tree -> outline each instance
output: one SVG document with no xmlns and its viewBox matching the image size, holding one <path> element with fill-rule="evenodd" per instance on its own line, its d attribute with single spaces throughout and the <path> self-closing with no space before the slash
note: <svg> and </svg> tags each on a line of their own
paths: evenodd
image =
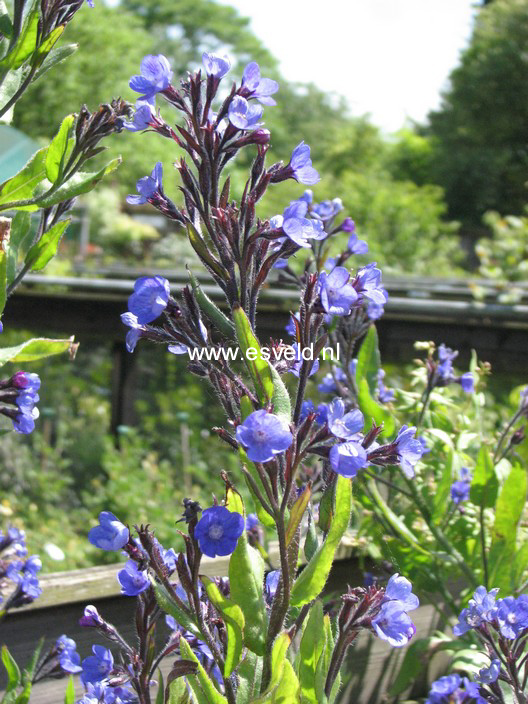
<svg viewBox="0 0 528 704">
<path fill-rule="evenodd" d="M 434 180 L 445 188 L 450 215 L 471 226 L 477 225 L 487 210 L 496 209 L 502 212 L 521 213 L 527 200 L 528 154 L 528 0 L 497 0 L 479 11 L 469 48 L 462 55 L 461 63 L 450 75 L 450 87 L 444 95 L 441 109 L 430 114 L 430 132 L 434 149 L 433 174 Z"/>
</svg>

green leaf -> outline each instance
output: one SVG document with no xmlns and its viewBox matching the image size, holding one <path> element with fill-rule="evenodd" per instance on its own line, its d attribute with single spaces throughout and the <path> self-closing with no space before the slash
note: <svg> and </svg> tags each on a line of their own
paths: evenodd
<svg viewBox="0 0 528 704">
<path fill-rule="evenodd" d="M 395 430 L 395 424 L 394 419 L 389 410 L 385 408 L 375 401 L 370 392 L 368 381 L 366 378 L 358 380 L 358 401 L 359 407 L 365 417 L 365 428 L 368 429 L 372 420 L 378 425 L 383 424 L 383 435 L 390 436 L 394 434 Z"/>
<path fill-rule="evenodd" d="M 165 693 L 164 680 L 162 671 L 158 667 L 158 689 L 155 704 L 165 704 Z"/>
<path fill-rule="evenodd" d="M 330 527 L 324 541 L 319 547 L 310 561 L 294 583 L 291 594 L 291 606 L 300 606 L 313 600 L 320 594 L 327 580 L 335 553 L 344 534 L 348 527 L 350 519 L 352 499 L 352 481 L 338 474 L 336 483 L 335 502 L 335 508 Z"/>
<path fill-rule="evenodd" d="M 92 190 L 102 179 L 106 175 L 114 171 L 121 164 L 121 157 L 117 157 L 111 161 L 104 167 L 96 172 L 77 172 L 62 185 L 50 195 L 37 198 L 37 201 L 40 208 L 49 207 L 66 200 L 69 200 Z"/>
<path fill-rule="evenodd" d="M 186 680 L 183 678 L 177 678 L 170 683 L 169 688 L 169 696 L 165 703 L 166 704 L 194 704 L 194 700 L 192 700 L 187 687 Z"/>
<path fill-rule="evenodd" d="M 32 55 L 36 48 L 38 36 L 39 10 L 39 5 L 36 1 L 28 15 L 22 31 L 13 48 L 5 58 L 0 63 L 0 69 L 18 69 Z"/>
<path fill-rule="evenodd" d="M 285 660 L 281 679 L 272 695 L 272 704 L 295 704 L 301 701 L 300 698 L 300 685 L 296 674 L 289 660 Z"/>
<path fill-rule="evenodd" d="M 233 309 L 233 315 L 238 343 L 244 359 L 253 380 L 258 397 L 263 404 L 267 404 L 271 401 L 274 391 L 274 385 L 271 373 L 270 366 L 267 361 L 263 358 L 259 343 L 252 329 L 249 321 L 243 309 L 237 304 Z"/>
<path fill-rule="evenodd" d="M 286 546 L 288 547 L 294 538 L 302 519 L 311 496 L 311 486 L 307 485 L 302 493 L 296 500 L 291 509 L 290 518 L 286 530 Z"/>
<path fill-rule="evenodd" d="M 197 664 L 198 670 L 196 675 L 188 675 L 187 679 L 194 693 L 198 684 L 208 703 L 209 704 L 227 704 L 227 699 L 219 692 L 196 656 L 183 636 L 180 636 L 180 653 L 182 658 L 189 660 Z"/>
<path fill-rule="evenodd" d="M 316 600 L 311 608 L 310 612 L 302 637 L 300 645 L 298 663 L 298 674 L 301 687 L 302 699 L 303 704 L 318 704 L 318 700 L 315 681 L 316 677 L 316 668 L 325 646 L 326 639 L 325 634 L 322 601 Z"/>
<path fill-rule="evenodd" d="M 74 679 L 72 675 L 70 675 L 65 693 L 64 704 L 75 704 L 75 690 Z"/>
<path fill-rule="evenodd" d="M 516 463 L 512 467 L 499 495 L 495 507 L 495 520 L 492 532 L 492 542 L 489 556 L 490 582 L 504 590 L 509 591 L 519 585 L 511 584 L 512 564 L 515 560 L 515 556 L 517 545 L 517 532 L 525 504 L 527 489 L 526 471 L 521 465 Z"/>
<path fill-rule="evenodd" d="M 252 700 L 253 696 L 257 694 L 260 690 L 263 664 L 263 659 L 247 649 L 245 655 L 237 670 L 237 674 L 239 678 L 239 686 L 237 690 L 237 704 L 249 704 Z"/>
<path fill-rule="evenodd" d="M 270 370 L 273 383 L 273 389 L 272 400 L 273 412 L 280 417 L 281 417 L 288 423 L 290 423 L 292 414 L 291 403 L 290 397 L 287 389 L 279 374 L 273 365 L 269 365 Z"/>
<path fill-rule="evenodd" d="M 31 199 L 36 188 L 45 178 L 46 173 L 45 168 L 45 164 L 47 152 L 47 146 L 37 151 L 31 158 L 21 171 L 0 186 L 0 206 L 5 206 L 11 203 Z M 22 206 L 28 211 L 33 211 L 38 209 L 37 205 Z"/>
<path fill-rule="evenodd" d="M 48 147 L 45 164 L 47 178 L 51 183 L 55 183 L 62 174 L 67 153 L 73 145 L 74 141 L 70 141 L 69 137 L 75 121 L 75 116 L 71 114 L 63 119 L 60 129 Z"/>
<path fill-rule="evenodd" d="M 203 635 L 191 616 L 181 608 L 178 605 L 172 598 L 165 586 L 152 578 L 151 582 L 158 604 L 163 611 L 173 617 L 177 623 L 197 637 L 203 640 Z"/>
<path fill-rule="evenodd" d="M 7 270 L 9 241 L 11 226 L 11 221 L 7 218 L 0 218 L 0 317 L 4 309 L 7 298 L 7 293 L 6 289 L 7 285 Z"/>
<path fill-rule="evenodd" d="M 273 701 L 272 697 L 283 675 L 285 662 L 287 661 L 287 652 L 291 642 L 291 638 L 286 632 L 282 632 L 275 640 L 272 647 L 271 666 L 271 676 L 269 685 L 265 692 L 259 697 L 253 700 L 251 704 L 264 704 Z"/>
<path fill-rule="evenodd" d="M 310 511 L 308 529 L 306 535 L 304 545 L 304 552 L 306 560 L 309 561 L 313 556 L 318 548 L 319 544 L 317 534 L 313 517 Z"/>
<path fill-rule="evenodd" d="M 38 68 L 44 61 L 64 32 L 65 25 L 60 25 L 54 28 L 45 40 L 39 46 L 32 64 L 33 68 Z"/>
<path fill-rule="evenodd" d="M 0 0 L 0 32 L 5 36 L 3 37 L 11 38 L 13 30 L 13 26 L 10 17 L 8 13 L 7 7 L 4 1 Z"/>
<path fill-rule="evenodd" d="M 8 248 L 7 259 L 7 284 L 9 285 L 15 278 L 18 262 L 19 252 L 24 250 L 32 236 L 31 225 L 31 217 L 29 213 L 25 211 L 18 211 L 11 222 L 11 234 Z"/>
<path fill-rule="evenodd" d="M 356 371 L 356 379 L 358 383 L 362 380 L 366 380 L 371 394 L 373 397 L 377 384 L 377 374 L 380 367 L 380 359 L 378 337 L 375 325 L 371 324 L 367 334 L 362 342 L 358 356 L 358 361 Z"/>
<path fill-rule="evenodd" d="M 483 445 L 479 451 L 470 490 L 470 500 L 476 505 L 485 508 L 492 508 L 495 504 L 498 492 L 498 481 L 495 470 L 488 448 Z"/>
<path fill-rule="evenodd" d="M 59 47 L 53 48 L 45 58 L 42 64 L 35 74 L 34 81 L 38 80 L 42 76 L 50 69 L 57 65 L 73 54 L 78 48 L 78 44 L 72 42 L 71 44 Z"/>
<path fill-rule="evenodd" d="M 1 651 L 1 656 L 2 662 L 7 672 L 7 677 L 8 679 L 6 689 L 6 693 L 10 693 L 16 689 L 20 683 L 20 671 L 18 665 L 10 653 L 6 645 L 3 645 Z"/>
<path fill-rule="evenodd" d="M 34 271 L 42 270 L 56 254 L 60 240 L 71 221 L 71 218 L 57 223 L 42 235 L 38 242 L 31 247 L 26 255 L 25 262 Z"/>
<path fill-rule="evenodd" d="M 0 85 L 0 108 L 3 108 L 13 97 L 18 90 L 29 70 L 27 65 L 16 70 L 9 70 Z M 9 111 L 5 112 L 0 119 L 0 121 L 8 123 L 12 120 L 13 106 Z"/>
<path fill-rule="evenodd" d="M 77 349 L 77 345 L 73 337 L 68 339 L 58 339 L 36 338 L 26 341 L 14 347 L 0 348 L 0 367 L 9 362 L 18 363 L 38 360 L 47 357 L 67 352 L 73 357 Z"/>
<path fill-rule="evenodd" d="M 230 597 L 241 609 L 245 618 L 244 637 L 244 644 L 258 655 L 264 655 L 265 651 L 267 624 L 267 617 L 266 608 L 263 596 L 263 588 L 265 565 L 260 553 L 248 544 L 246 531 L 244 531 L 238 540 L 237 545 L 229 561 Z M 228 495 L 227 507 L 230 511 L 241 512 L 241 501 L 239 495 L 231 491 Z"/>
<path fill-rule="evenodd" d="M 245 622 L 241 608 L 222 594 L 215 583 L 203 575 L 201 579 L 205 586 L 209 598 L 213 605 L 221 615 L 226 625 L 227 635 L 227 649 L 225 661 L 224 677 L 229 677 L 240 661 L 243 648 L 243 634 Z"/>
<path fill-rule="evenodd" d="M 233 325 L 227 317 L 203 291 L 200 285 L 190 270 L 188 270 L 192 288 L 197 302 L 201 310 L 205 315 L 226 338 L 232 340 L 236 340 L 235 330 Z"/>
</svg>

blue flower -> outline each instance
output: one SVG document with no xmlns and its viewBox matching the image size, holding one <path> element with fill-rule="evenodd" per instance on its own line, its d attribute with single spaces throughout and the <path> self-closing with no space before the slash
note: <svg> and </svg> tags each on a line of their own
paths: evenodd
<svg viewBox="0 0 528 704">
<path fill-rule="evenodd" d="M 376 389 L 379 401 L 382 403 L 388 403 L 393 400 L 395 396 L 394 392 L 386 387 L 384 383 L 385 371 L 379 368 L 377 375 L 377 385 Z"/>
<path fill-rule="evenodd" d="M 270 605 L 274 598 L 279 584 L 280 578 L 280 570 L 272 570 L 266 575 L 265 582 L 265 594 L 267 603 Z"/>
<path fill-rule="evenodd" d="M 431 684 L 431 689 L 426 704 L 439 704 L 444 701 L 449 702 L 449 695 L 453 694 L 460 686 L 461 682 L 461 677 L 457 674 L 443 676 Z"/>
<path fill-rule="evenodd" d="M 15 387 L 29 391 L 37 392 L 39 390 L 41 385 L 41 381 L 37 373 L 29 373 L 24 371 L 20 371 L 13 375 L 12 382 Z"/>
<path fill-rule="evenodd" d="M 161 191 L 162 187 L 162 163 L 158 161 L 150 176 L 143 177 L 136 182 L 136 188 L 139 195 L 128 195 L 126 199 L 128 204 L 135 205 L 144 204 L 151 200 L 155 194 Z"/>
<path fill-rule="evenodd" d="M 144 100 L 138 100 L 136 103 L 136 109 L 132 121 L 123 121 L 123 128 L 133 132 L 142 131 L 148 128 L 152 124 L 155 117 L 151 102 Z"/>
<path fill-rule="evenodd" d="M 415 609 L 419 607 L 419 600 L 417 596 L 412 593 L 412 585 L 410 581 L 396 572 L 389 580 L 385 592 L 384 600 L 389 601 L 398 601 L 403 610 L 407 612 Z"/>
<path fill-rule="evenodd" d="M 203 52 L 202 60 L 206 73 L 218 79 L 220 79 L 228 73 L 231 68 L 231 62 L 227 55 L 221 56 L 214 53 Z"/>
<path fill-rule="evenodd" d="M 139 570 L 137 563 L 132 560 L 128 560 L 126 563 L 124 568 L 117 573 L 117 578 L 121 586 L 121 593 L 128 596 L 136 596 L 146 590 L 150 585 L 149 579 L 146 570 Z"/>
<path fill-rule="evenodd" d="M 39 411 L 37 407 L 29 408 L 26 407 L 20 410 L 20 412 L 13 419 L 13 427 L 16 432 L 22 434 L 29 434 L 34 430 L 35 426 L 34 422 L 39 416 Z"/>
<path fill-rule="evenodd" d="M 223 556 L 231 554 L 235 549 L 239 538 L 244 530 L 244 519 L 241 514 L 229 511 L 225 506 L 214 506 L 203 511 L 202 516 L 195 528 L 194 533 L 202 552 L 209 557 Z"/>
<path fill-rule="evenodd" d="M 453 632 L 457 637 L 464 634 L 473 628 L 477 628 L 485 622 L 489 622 L 493 620 L 493 612 L 496 607 L 496 595 L 500 589 L 494 588 L 488 592 L 484 586 L 479 586 L 475 591 L 472 599 L 469 600 L 468 607 L 463 609 L 459 617 L 459 621 L 453 628 Z"/>
<path fill-rule="evenodd" d="M 437 368 L 437 371 L 442 380 L 446 382 L 450 381 L 453 377 L 453 360 L 458 356 L 458 352 L 451 349 L 442 344 L 438 347 L 438 356 L 439 364 Z"/>
<path fill-rule="evenodd" d="M 129 312 L 121 314 L 121 319 L 124 324 L 131 328 L 127 333 L 126 338 L 126 345 L 127 351 L 131 353 L 134 351 L 138 341 L 145 330 L 144 326 L 139 324 L 137 316 Z"/>
<path fill-rule="evenodd" d="M 92 605 L 87 605 L 84 610 L 83 616 L 79 620 L 79 624 L 83 627 L 98 627 L 104 624 L 104 622 L 98 611 L 96 607 Z"/>
<path fill-rule="evenodd" d="M 315 409 L 314 404 L 311 400 L 306 400 L 302 402 L 301 411 L 299 421 L 300 423 L 304 421 L 310 413 L 315 413 Z"/>
<path fill-rule="evenodd" d="M 327 221 L 331 219 L 337 215 L 337 213 L 343 210 L 342 200 L 340 198 L 336 198 L 331 201 L 327 200 L 313 206 L 312 213 L 323 221 Z"/>
<path fill-rule="evenodd" d="M 509 639 L 515 639 L 528 628 L 528 595 L 523 594 L 517 598 L 510 596 L 499 600 L 493 610 L 493 615 L 499 625 L 499 629 L 502 636 Z"/>
<path fill-rule="evenodd" d="M 152 277 L 141 277 L 135 282 L 134 289 L 134 293 L 129 297 L 128 302 L 129 311 L 137 317 L 137 322 L 141 325 L 151 322 L 161 315 L 167 305 L 170 295 L 170 284 L 166 278 L 159 276 Z"/>
<path fill-rule="evenodd" d="M 464 392 L 469 393 L 473 393 L 474 389 L 474 377 L 472 372 L 465 372 L 458 380 Z"/>
<path fill-rule="evenodd" d="M 285 422 L 277 416 L 262 409 L 250 414 L 236 430 L 236 440 L 245 447 L 249 459 L 255 462 L 266 462 L 289 448 L 293 440 L 293 436 Z"/>
<path fill-rule="evenodd" d="M 424 452 L 422 443 L 415 437 L 416 431 L 416 427 L 408 427 L 404 424 L 400 429 L 394 443 L 401 467 L 405 475 L 409 478 L 414 477 L 414 467 L 421 458 Z"/>
<path fill-rule="evenodd" d="M 343 400 L 339 399 L 335 399 L 330 405 L 327 418 L 328 426 L 333 435 L 342 439 L 350 439 L 364 427 L 364 417 L 360 410 L 356 409 L 349 412 L 345 413 L 345 405 Z"/>
<path fill-rule="evenodd" d="M 294 149 L 287 168 L 291 173 L 291 177 L 303 184 L 308 185 L 314 185 L 320 181 L 320 177 L 318 173 L 312 165 L 312 161 L 310 157 L 310 147 L 305 145 L 303 141 Z"/>
<path fill-rule="evenodd" d="M 292 346 L 295 352 L 296 356 L 292 366 L 289 370 L 292 373 L 297 377 L 299 377 L 303 361 L 301 354 L 301 351 L 297 342 L 294 342 Z M 320 363 L 318 359 L 314 359 L 313 362 L 312 367 L 309 374 L 309 377 L 314 375 L 319 369 Z M 308 361 L 313 361 L 311 360 L 305 360 Z"/>
<path fill-rule="evenodd" d="M 250 513 L 246 518 L 246 531 L 251 531 L 257 528 L 260 524 L 257 515 L 254 513 Z"/>
<path fill-rule="evenodd" d="M 108 676 L 113 669 L 114 661 L 112 654 L 110 650 L 99 645 L 94 645 L 92 648 L 93 655 L 86 658 L 82 661 L 82 670 L 81 679 L 84 684 L 100 682 Z"/>
<path fill-rule="evenodd" d="M 321 304 L 326 312 L 335 315 L 348 315 L 352 307 L 357 300 L 358 296 L 356 291 L 350 283 L 350 275 L 346 268 L 338 266 L 334 268 L 330 274 L 321 271 L 319 278 L 319 291 L 321 299 Z"/>
<path fill-rule="evenodd" d="M 368 252 L 368 245 L 366 241 L 359 239 L 355 233 L 350 235 L 347 246 L 347 250 L 352 254 L 364 254 Z M 342 227 L 343 230 L 343 224 Z"/>
<path fill-rule="evenodd" d="M 294 321 L 294 317 L 297 321 L 300 321 L 300 313 L 298 312 L 293 315 L 290 315 L 290 318 L 288 323 L 285 327 L 286 332 L 293 337 L 297 336 L 296 335 L 296 329 Z"/>
<path fill-rule="evenodd" d="M 130 88 L 136 92 L 140 93 L 142 98 L 147 99 L 151 99 L 159 92 L 163 91 L 169 87 L 172 76 L 172 72 L 169 62 L 165 56 L 160 54 L 156 56 L 152 55 L 147 55 L 142 59 L 140 67 L 140 75 L 136 75 L 131 78 L 129 84 Z"/>
<path fill-rule="evenodd" d="M 21 604 L 25 603 L 29 603 L 39 597 L 42 592 L 37 575 L 42 566 L 41 560 L 37 555 L 33 555 L 24 562 L 20 561 L 14 561 L 7 567 L 6 574 L 8 578 L 18 585 L 18 587 L 24 596 L 24 599 Z"/>
<path fill-rule="evenodd" d="M 463 481 L 456 481 L 452 483 L 450 490 L 450 495 L 453 502 L 456 506 L 465 501 L 469 500 L 470 488 L 470 483 Z"/>
<path fill-rule="evenodd" d="M 322 403 L 317 406 L 316 413 L 315 422 L 320 425 L 324 425 L 328 419 L 328 404 Z"/>
<path fill-rule="evenodd" d="M 76 644 L 74 640 L 62 634 L 57 640 L 55 646 L 59 654 L 59 661 L 61 669 L 66 672 L 73 674 L 78 673 L 82 671 L 80 656 L 76 651 Z"/>
<path fill-rule="evenodd" d="M 489 667 L 480 669 L 479 673 L 475 677 L 476 681 L 482 684 L 490 684 L 494 682 L 498 679 L 500 673 L 501 667 L 501 661 L 497 658 L 491 661 Z"/>
<path fill-rule="evenodd" d="M 240 96 L 234 96 L 229 106 L 228 115 L 230 121 L 232 125 L 241 130 L 254 129 L 260 126 L 259 120 L 262 116 L 263 112 L 262 106 L 248 103 L 246 99 Z"/>
<path fill-rule="evenodd" d="M 327 235 L 321 222 L 307 218 L 308 205 L 304 200 L 291 201 L 289 206 L 285 209 L 282 216 L 276 216 L 272 219 L 274 223 L 275 227 L 281 227 L 286 236 L 292 241 L 300 247 L 307 248 L 311 246 L 310 239 L 323 239 Z"/>
<path fill-rule="evenodd" d="M 270 97 L 270 96 L 278 91 L 279 87 L 278 83 L 271 79 L 265 78 L 261 78 L 260 69 L 256 62 L 250 62 L 246 67 L 243 74 L 242 85 L 248 96 L 256 99 L 261 103 L 268 106 L 272 106 L 276 105 L 276 101 Z"/>
<path fill-rule="evenodd" d="M 351 478 L 355 477 L 358 471 L 364 468 L 368 465 L 367 454 L 364 448 L 357 442 L 351 441 L 335 445 L 331 448 L 329 456 L 331 466 L 334 471 L 339 474 L 346 477 Z"/>
<path fill-rule="evenodd" d="M 104 511 L 99 514 L 99 519 L 100 525 L 94 527 L 89 531 L 88 538 L 93 545 L 101 549 L 112 551 L 121 549 L 126 545 L 130 537 L 128 528 L 117 519 L 115 515 L 108 511 Z"/>
<path fill-rule="evenodd" d="M 383 603 L 378 614 L 372 620 L 372 625 L 377 635 L 394 647 L 400 647 L 406 645 L 415 633 L 416 629 L 412 621 L 399 601 L 388 601 Z"/>
<path fill-rule="evenodd" d="M 388 301 L 388 295 L 386 291 L 381 285 L 381 270 L 376 267 L 376 263 L 372 262 L 358 271 L 355 281 L 357 293 L 371 301 L 375 304 L 383 306 Z"/>
</svg>

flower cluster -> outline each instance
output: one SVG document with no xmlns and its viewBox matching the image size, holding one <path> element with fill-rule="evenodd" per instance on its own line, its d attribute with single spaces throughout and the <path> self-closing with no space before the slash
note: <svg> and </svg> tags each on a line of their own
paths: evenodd
<svg viewBox="0 0 528 704">
<path fill-rule="evenodd" d="M 0 605 L 0 613 L 5 614 L 9 609 L 18 608 L 30 603 L 39 597 L 42 592 L 39 582 L 38 574 L 42 566 L 41 560 L 37 555 L 27 556 L 25 533 L 13 526 L 9 526 L 5 532 L 0 531 Z"/>
<path fill-rule="evenodd" d="M 0 412 L 12 420 L 14 431 L 23 434 L 30 434 L 34 429 L 36 419 L 40 416 L 36 405 L 39 400 L 38 390 L 40 389 L 41 382 L 38 374 L 19 371 L 9 378 L 0 381 Z"/>
<path fill-rule="evenodd" d="M 466 372 L 460 376 L 456 376 L 453 367 L 453 362 L 458 355 L 458 351 L 455 351 L 442 344 L 438 347 L 437 354 L 437 360 L 434 360 L 431 353 L 426 362 L 426 366 L 428 374 L 428 386 L 431 390 L 436 387 L 442 387 L 451 383 L 455 383 L 459 384 L 464 392 L 471 393 L 474 391 L 474 376 L 472 372 Z"/>
</svg>

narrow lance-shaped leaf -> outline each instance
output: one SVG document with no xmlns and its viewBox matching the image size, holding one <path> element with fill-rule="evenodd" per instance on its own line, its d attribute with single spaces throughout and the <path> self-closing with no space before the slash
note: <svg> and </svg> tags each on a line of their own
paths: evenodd
<svg viewBox="0 0 528 704">
<path fill-rule="evenodd" d="M 220 693 L 183 636 L 180 636 L 180 653 L 183 658 L 191 661 L 197 664 L 197 675 L 187 675 L 188 682 L 195 693 L 198 686 L 206 698 L 207 704 L 227 704 L 227 699 Z"/>
<path fill-rule="evenodd" d="M 75 704 L 75 692 L 74 679 L 72 675 L 70 675 L 66 689 L 64 701 L 64 704 Z"/>
<path fill-rule="evenodd" d="M 251 327 L 251 325 L 243 309 L 238 305 L 233 308 L 233 315 L 238 343 L 244 359 L 253 380 L 257 394 L 261 402 L 265 404 L 269 403 L 273 395 L 274 389 L 273 380 L 268 362 L 263 358 L 259 343 Z"/>
<path fill-rule="evenodd" d="M 482 446 L 479 451 L 470 490 L 470 500 L 475 504 L 484 508 L 490 508 L 494 506 L 497 498 L 498 490 L 498 481 L 489 451 L 486 446 Z"/>
<path fill-rule="evenodd" d="M 240 606 L 245 618 L 244 637 L 244 644 L 258 655 L 264 655 L 265 651 L 267 624 L 267 614 L 263 594 L 264 572 L 265 568 L 263 559 L 255 549 L 249 545 L 245 530 L 238 540 L 237 545 L 229 561 L 230 596 L 233 601 Z M 229 489 L 226 504 L 228 509 L 246 515 L 240 496 L 235 492 Z"/>
<path fill-rule="evenodd" d="M 47 152 L 47 146 L 37 151 L 23 168 L 16 175 L 9 179 L 0 186 L 0 209 L 3 210 L 10 208 L 12 203 L 28 200 L 33 198 L 33 194 L 36 188 L 46 177 L 45 163 Z M 26 211 L 33 211 L 38 209 L 38 205 L 33 205 L 23 206 Z"/>
<path fill-rule="evenodd" d="M 39 3 L 35 2 L 27 17 L 21 33 L 14 46 L 7 56 L 0 62 L 0 69 L 18 69 L 32 55 L 36 48 L 37 43 L 39 16 Z"/>
<path fill-rule="evenodd" d="M 199 306 L 201 310 L 205 315 L 225 337 L 232 340 L 236 339 L 234 327 L 230 320 L 225 315 L 207 295 L 203 291 L 200 285 L 190 270 L 188 271 L 193 291 Z"/>
<path fill-rule="evenodd" d="M 365 417 L 365 427 L 369 427 L 370 424 L 369 419 L 374 420 L 377 425 L 383 424 L 383 435 L 388 436 L 394 435 L 395 429 L 395 423 L 392 414 L 385 408 L 375 401 L 371 394 L 367 379 L 360 379 L 358 382 L 358 401 L 359 407 Z"/>
<path fill-rule="evenodd" d="M 42 270 L 57 253 L 59 243 L 71 220 L 69 219 L 58 222 L 42 235 L 38 242 L 31 247 L 26 255 L 25 262 L 34 271 Z"/>
<path fill-rule="evenodd" d="M 292 412 L 291 405 L 291 400 L 287 389 L 279 374 L 273 365 L 269 365 L 273 384 L 272 403 L 274 413 L 285 420 L 289 424 L 291 421 Z"/>
<path fill-rule="evenodd" d="M 208 595 L 213 605 L 220 613 L 226 625 L 227 635 L 227 648 L 225 660 L 224 676 L 229 677 L 239 662 L 242 654 L 243 646 L 243 632 L 245 623 L 244 616 L 240 607 L 232 601 L 226 598 L 220 591 L 215 583 L 207 577 L 202 576 L 201 579 L 206 589 Z"/>
<path fill-rule="evenodd" d="M 52 194 L 39 196 L 36 200 L 40 208 L 49 207 L 66 200 L 69 200 L 92 190 L 102 179 L 106 175 L 114 171 L 121 164 L 121 157 L 117 157 L 109 162 L 106 166 L 96 172 L 77 172 L 62 185 L 58 188 Z"/>
<path fill-rule="evenodd" d="M 322 654 L 325 643 L 325 637 L 322 602 L 317 599 L 312 606 L 310 612 L 301 640 L 298 659 L 298 673 L 301 686 L 302 698 L 303 704 L 318 704 L 316 689 L 316 666 Z"/>
<path fill-rule="evenodd" d="M 335 508 L 330 527 L 324 542 L 319 547 L 310 561 L 294 583 L 291 594 L 291 605 L 300 606 L 311 601 L 319 595 L 327 580 L 335 553 L 344 534 L 348 527 L 350 519 L 352 496 L 352 482 L 339 474 L 336 481 L 335 502 Z"/>
<path fill-rule="evenodd" d="M 259 697 L 253 700 L 252 704 L 263 704 L 273 701 L 272 697 L 283 675 L 285 662 L 286 662 L 288 649 L 291 643 L 291 637 L 285 632 L 281 632 L 274 641 L 272 648 L 271 665 L 271 676 L 269 685 L 265 692 Z"/>
<path fill-rule="evenodd" d="M 311 497 L 311 486 L 307 485 L 302 493 L 296 500 L 291 509 L 289 522 L 286 529 L 286 546 L 289 546 L 292 541 L 304 515 L 306 509 Z"/>
<path fill-rule="evenodd" d="M 55 183 L 62 174 L 66 156 L 69 150 L 69 146 L 73 146 L 73 141 L 70 143 L 69 136 L 75 121 L 75 116 L 71 114 L 63 119 L 60 129 L 50 144 L 48 148 L 45 165 L 46 169 L 46 176 L 51 183 Z"/>
<path fill-rule="evenodd" d="M 7 266 L 7 285 L 11 284 L 15 277 L 17 268 L 19 253 L 25 250 L 29 245 L 32 237 L 31 224 L 31 216 L 28 212 L 20 211 L 16 213 L 11 224 L 11 234 L 8 247 Z"/>
<path fill-rule="evenodd" d="M 20 682 L 20 671 L 18 666 L 8 649 L 6 645 L 3 645 L 1 651 L 1 656 L 2 662 L 6 670 L 8 681 L 7 680 L 6 694 L 16 690 Z"/>
<path fill-rule="evenodd" d="M 380 359 L 377 330 L 374 324 L 371 324 L 367 334 L 362 342 L 358 356 L 358 360 L 356 372 L 357 381 L 359 382 L 363 379 L 366 379 L 368 384 L 371 395 L 374 395 L 375 390 L 377 383 L 377 375 L 380 365 Z"/>
<path fill-rule="evenodd" d="M 0 217 L 0 315 L 2 314 L 7 300 L 7 293 L 6 289 L 7 285 L 7 277 L 8 253 L 11 230 L 11 219 Z"/>
<path fill-rule="evenodd" d="M 167 589 L 163 585 L 152 578 L 151 582 L 158 604 L 163 611 L 173 617 L 177 623 L 197 637 L 203 640 L 203 635 L 191 616 L 178 605 L 171 597 Z"/>
</svg>

